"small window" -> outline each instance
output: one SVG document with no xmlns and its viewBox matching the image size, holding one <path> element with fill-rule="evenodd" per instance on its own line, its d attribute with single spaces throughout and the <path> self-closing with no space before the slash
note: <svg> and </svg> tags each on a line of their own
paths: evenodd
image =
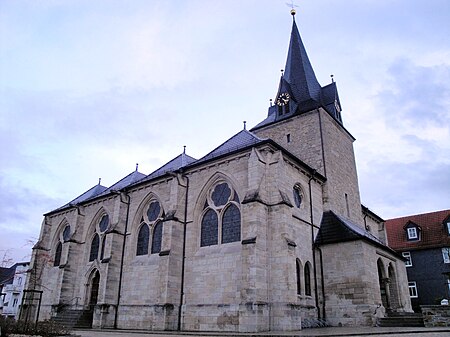
<svg viewBox="0 0 450 337">
<path fill-rule="evenodd" d="M 152 244 L 151 252 L 152 254 L 161 252 L 162 238 L 163 223 L 160 221 L 155 224 L 153 229 Z"/>
<path fill-rule="evenodd" d="M 304 272 L 305 290 L 305 295 L 310 296 L 311 296 L 311 286 L 310 269 L 310 265 L 308 261 L 305 266 Z"/>
<path fill-rule="evenodd" d="M 291 141 L 291 136 L 292 135 L 288 134 L 286 136 L 287 143 L 290 143 Z"/>
<path fill-rule="evenodd" d="M 417 240 L 418 238 L 417 228 L 415 227 L 409 227 L 411 228 L 407 228 L 407 232 L 408 240 Z"/>
<path fill-rule="evenodd" d="M 444 263 L 450 263 L 450 248 L 448 247 L 444 247 L 443 249 L 442 247 L 442 251 L 443 259 Z"/>
<path fill-rule="evenodd" d="M 104 256 L 104 254 L 106 243 L 106 235 L 103 235 L 101 247 L 100 260 L 103 260 Z"/>
<path fill-rule="evenodd" d="M 298 184 L 294 186 L 293 191 L 294 202 L 297 208 L 300 208 L 303 200 L 303 193 L 301 188 Z"/>
<path fill-rule="evenodd" d="M 18 280 L 17 284 L 18 282 L 18 285 L 22 285 L 22 277 L 19 277 Z"/>
<path fill-rule="evenodd" d="M 447 235 L 450 235 L 450 220 L 446 222 Z"/>
<path fill-rule="evenodd" d="M 99 235 L 97 234 L 95 234 L 92 240 L 91 245 L 90 253 L 89 258 L 89 262 L 93 261 L 98 258 L 99 244 L 100 244 L 99 239 Z"/>
<path fill-rule="evenodd" d="M 16 307 L 18 302 L 18 300 L 16 297 L 13 301 L 13 307 Z"/>
<path fill-rule="evenodd" d="M 411 298 L 416 298 L 418 297 L 417 286 L 415 281 L 411 282 L 408 282 L 409 292 Z"/>
<path fill-rule="evenodd" d="M 62 245 L 59 241 L 56 247 L 54 259 L 54 263 L 53 266 L 58 266 L 60 265 L 62 249 Z"/>
<path fill-rule="evenodd" d="M 297 257 L 296 262 L 296 271 L 297 289 L 297 294 L 300 295 L 301 293 L 301 264 L 299 259 Z"/>
<path fill-rule="evenodd" d="M 402 255 L 406 260 L 405 262 L 405 266 L 408 267 L 412 266 L 412 260 L 410 252 L 403 252 Z"/>
</svg>

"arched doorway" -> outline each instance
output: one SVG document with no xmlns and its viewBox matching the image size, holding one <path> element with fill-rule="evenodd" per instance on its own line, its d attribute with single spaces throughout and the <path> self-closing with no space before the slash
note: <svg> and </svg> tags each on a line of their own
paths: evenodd
<svg viewBox="0 0 450 337">
<path fill-rule="evenodd" d="M 98 270 L 94 270 L 91 274 L 89 283 L 88 284 L 89 289 L 88 294 L 88 300 L 89 310 L 93 310 L 95 305 L 97 304 L 98 298 L 100 279 L 100 274 Z"/>
<path fill-rule="evenodd" d="M 389 299 L 388 286 L 388 278 L 386 277 L 384 265 L 381 259 L 379 258 L 377 262 L 378 275 L 380 290 L 381 299 L 383 307 L 387 309 L 391 308 L 390 307 Z"/>
<path fill-rule="evenodd" d="M 394 267 L 391 262 L 388 268 L 389 286 L 390 304 L 392 309 L 396 309 L 399 308 L 400 304 L 398 291 L 397 284 L 396 275 Z"/>
</svg>

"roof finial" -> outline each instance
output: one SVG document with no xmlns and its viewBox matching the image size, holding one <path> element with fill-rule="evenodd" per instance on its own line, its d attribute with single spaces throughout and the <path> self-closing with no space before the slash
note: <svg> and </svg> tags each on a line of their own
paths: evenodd
<svg viewBox="0 0 450 337">
<path fill-rule="evenodd" d="M 268 101 L 270 101 L 270 106 L 274 105 L 273 104 L 273 102 L 272 98 Z"/>
<path fill-rule="evenodd" d="M 186 152 L 186 145 L 184 145 L 183 148 L 183 154 L 187 153 Z"/>
<path fill-rule="evenodd" d="M 281 74 L 282 78 L 284 75 L 284 71 L 285 70 L 281 69 Z"/>
<path fill-rule="evenodd" d="M 246 121 L 243 121 L 244 130 L 246 130 Z"/>
<path fill-rule="evenodd" d="M 293 17 L 294 21 L 295 19 L 294 17 L 296 13 L 295 7 L 299 7 L 296 5 L 295 5 L 293 0 L 291 0 L 291 3 L 286 3 L 287 6 L 291 7 L 291 11 L 290 12 Z"/>
<path fill-rule="evenodd" d="M 98 185 L 102 184 L 101 183 L 101 176 L 99 179 Z"/>
<path fill-rule="evenodd" d="M 330 75 L 332 82 L 333 84 L 334 82 L 334 75 L 332 74 Z"/>
<path fill-rule="evenodd" d="M 137 173 L 138 169 L 139 164 L 137 163 L 136 162 L 136 168 L 135 170 Z"/>
</svg>

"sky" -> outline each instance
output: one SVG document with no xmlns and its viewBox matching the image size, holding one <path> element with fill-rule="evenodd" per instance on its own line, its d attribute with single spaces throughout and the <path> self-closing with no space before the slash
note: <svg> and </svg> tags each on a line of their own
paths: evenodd
<svg viewBox="0 0 450 337">
<path fill-rule="evenodd" d="M 101 0 L 1 0 L 0 9 L 0 260 L 6 256 L 14 261 L 30 260 L 32 243 L 38 240 L 43 214 L 68 202 L 99 182 L 108 187 L 133 171 L 137 162 L 141 173 L 148 174 L 181 153 L 185 144 L 188 155 L 200 158 L 242 129 L 244 119 L 249 129 L 266 117 L 270 99 L 276 95 L 281 70 L 285 64 L 292 22 L 286 0 L 135 0 L 131 1 Z M 339 90 L 344 126 L 356 139 L 354 144 L 362 203 L 384 219 L 450 208 L 450 0 L 296 0 L 296 22 L 317 77 L 322 86 L 330 83 L 333 74 Z"/>
</svg>

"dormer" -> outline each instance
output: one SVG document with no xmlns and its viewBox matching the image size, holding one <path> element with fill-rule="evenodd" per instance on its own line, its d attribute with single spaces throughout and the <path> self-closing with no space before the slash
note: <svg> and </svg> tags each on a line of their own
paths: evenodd
<svg viewBox="0 0 450 337">
<path fill-rule="evenodd" d="M 407 241 L 420 241 L 421 239 L 421 234 L 422 230 L 420 226 L 415 223 L 411 221 L 408 221 L 404 227 L 406 237 Z"/>
<path fill-rule="evenodd" d="M 444 229 L 448 237 L 449 235 L 450 237 L 450 215 L 449 215 L 444 219 L 443 223 Z"/>
</svg>

